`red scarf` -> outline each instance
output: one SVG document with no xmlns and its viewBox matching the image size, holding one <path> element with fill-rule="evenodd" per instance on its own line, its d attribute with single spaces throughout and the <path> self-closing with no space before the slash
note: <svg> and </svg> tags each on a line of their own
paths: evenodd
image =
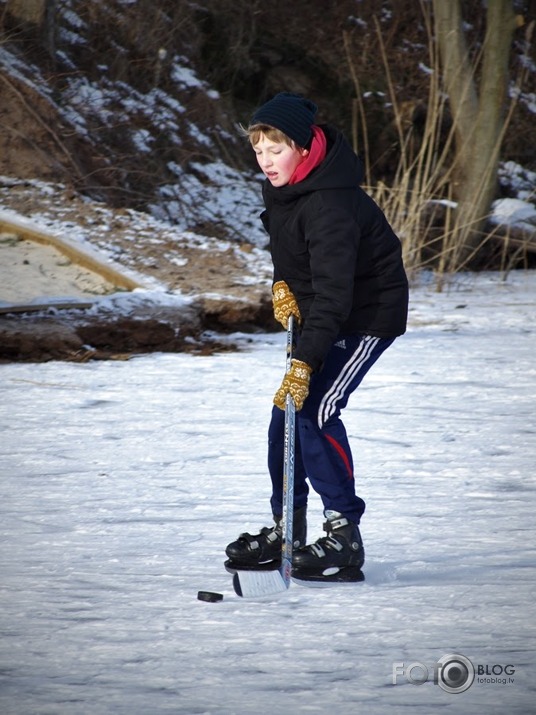
<svg viewBox="0 0 536 715">
<path fill-rule="evenodd" d="M 313 169 L 317 167 L 324 159 L 326 155 L 327 143 L 324 132 L 318 126 L 314 125 L 311 128 L 313 133 L 313 137 L 309 154 L 304 159 L 296 168 L 288 183 L 291 185 L 298 183 L 307 177 Z"/>
</svg>

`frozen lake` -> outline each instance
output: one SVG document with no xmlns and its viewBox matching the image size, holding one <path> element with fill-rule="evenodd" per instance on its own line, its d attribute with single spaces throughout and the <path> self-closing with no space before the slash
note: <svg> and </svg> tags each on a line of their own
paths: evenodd
<svg viewBox="0 0 536 715">
<path fill-rule="evenodd" d="M 466 276 L 441 295 L 419 287 L 412 293 L 411 328 L 380 360 L 351 400 L 344 416 L 354 453 L 359 494 L 368 502 L 362 528 L 367 555 L 364 584 L 311 588 L 295 585 L 275 600 L 247 601 L 236 596 L 223 566 L 225 545 L 241 531 L 256 529 L 269 521 L 266 433 L 272 397 L 284 370 L 284 335 L 243 337 L 244 351 L 207 357 L 160 353 L 120 362 L 18 364 L 0 365 L 1 576 L 0 593 L 0 711 L 5 715 L 136 715 L 152 713 L 231 715 L 345 714 L 536 713 L 536 518 L 536 273 L 513 274 L 504 285 L 496 275 Z M 455 694 L 432 681 L 436 662 L 457 663 L 460 655 L 475 669 L 473 685 Z M 321 536 L 322 513 L 314 494 L 310 506 L 310 538 Z M 210 605 L 195 598 L 200 588 L 224 593 L 224 601 Z"/>
</svg>

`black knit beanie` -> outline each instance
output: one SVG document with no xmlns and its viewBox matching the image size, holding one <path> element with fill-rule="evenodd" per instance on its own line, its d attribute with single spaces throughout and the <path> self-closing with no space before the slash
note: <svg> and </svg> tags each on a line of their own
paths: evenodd
<svg viewBox="0 0 536 715">
<path fill-rule="evenodd" d="M 252 116 L 250 125 L 264 124 L 280 130 L 296 143 L 300 147 L 306 147 L 311 139 L 312 135 L 311 127 L 314 123 L 315 116 L 318 108 L 315 103 L 296 94 L 285 92 L 281 92 L 260 107 Z"/>
</svg>

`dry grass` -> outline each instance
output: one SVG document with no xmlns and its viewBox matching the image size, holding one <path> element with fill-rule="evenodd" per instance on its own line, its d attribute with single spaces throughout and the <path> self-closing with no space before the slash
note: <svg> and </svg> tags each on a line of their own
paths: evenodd
<svg viewBox="0 0 536 715">
<path fill-rule="evenodd" d="M 352 109 L 354 147 L 364 159 L 367 189 L 384 211 L 402 242 L 405 264 L 411 278 L 426 268 L 434 271 L 438 291 L 442 289 L 449 276 L 473 266 L 478 258 L 486 254 L 487 245 L 495 239 L 497 231 L 482 233 L 480 242 L 468 252 L 464 240 L 466 234 L 483 221 L 481 216 L 464 219 L 458 211 L 453 188 L 457 180 L 456 171 L 460 164 L 454 126 L 450 116 L 447 98 L 443 90 L 437 44 L 434 39 L 430 7 L 420 2 L 428 40 L 428 93 L 424 126 L 417 137 L 414 123 L 407 120 L 404 105 L 398 100 L 379 21 L 375 19 L 378 43 L 391 105 L 393 109 L 399 150 L 398 163 L 393 180 L 387 184 L 383 182 L 374 183 L 371 178 L 371 159 L 369 151 L 367 120 L 358 74 L 353 64 L 348 36 L 343 35 L 344 46 L 356 97 Z M 490 248 L 489 255 L 493 254 L 495 263 L 500 260 L 501 269 L 507 272 L 519 255 L 513 258 L 505 240 L 500 256 Z M 513 116 L 518 93 L 514 92 L 503 126 L 501 142 Z M 524 79 L 520 75 L 515 83 L 520 87 Z M 361 146 L 357 145 L 358 138 L 357 125 L 360 129 Z"/>
</svg>

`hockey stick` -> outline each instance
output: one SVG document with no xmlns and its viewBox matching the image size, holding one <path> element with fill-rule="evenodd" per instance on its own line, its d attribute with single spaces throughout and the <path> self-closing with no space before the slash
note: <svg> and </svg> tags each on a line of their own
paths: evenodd
<svg viewBox="0 0 536 715">
<path fill-rule="evenodd" d="M 293 539 L 294 468 L 295 452 L 295 404 L 291 395 L 287 393 L 285 407 L 284 448 L 283 496 L 282 523 L 282 561 L 280 569 L 269 571 L 237 571 L 233 576 L 233 588 L 240 597 L 253 598 L 272 595 L 286 591 L 289 587 L 291 579 Z M 290 371 L 294 339 L 294 316 L 290 314 L 288 323 L 286 350 L 286 371 Z"/>
<path fill-rule="evenodd" d="M 282 558 L 281 573 L 286 589 L 290 584 L 292 561 L 293 535 L 294 474 L 295 450 L 295 405 L 292 396 L 287 392 L 285 407 L 284 452 L 282 527 Z M 290 314 L 288 324 L 286 354 L 286 372 L 290 372 L 294 342 L 294 315 Z"/>
</svg>

